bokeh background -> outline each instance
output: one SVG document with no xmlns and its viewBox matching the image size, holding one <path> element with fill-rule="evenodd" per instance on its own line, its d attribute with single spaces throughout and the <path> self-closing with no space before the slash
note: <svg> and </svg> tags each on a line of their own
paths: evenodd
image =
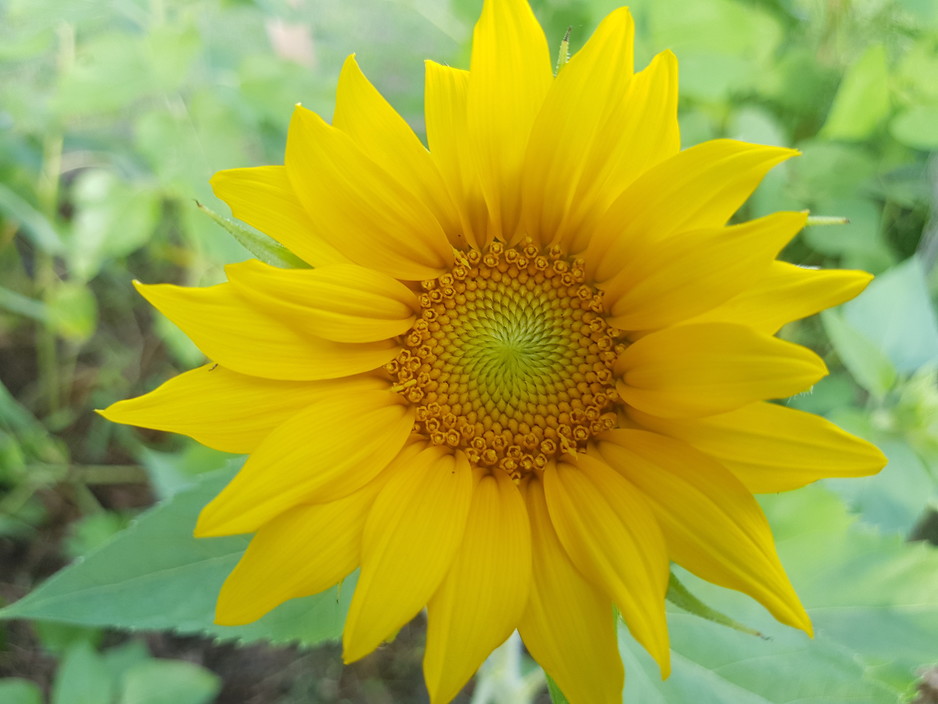
<svg viewBox="0 0 938 704">
<path fill-rule="evenodd" d="M 329 117 L 340 63 L 354 51 L 364 71 L 421 135 L 424 58 L 467 67 L 471 30 L 482 0 L 0 0 L 0 603 L 16 602 L 65 565 L 101 548 L 152 503 L 175 496 L 233 459 L 180 438 L 108 424 L 92 410 L 140 393 L 205 360 L 189 341 L 136 297 L 130 280 L 205 285 L 222 281 L 224 265 L 251 255 L 196 206 L 196 200 L 226 215 L 207 183 L 219 169 L 281 162 L 290 109 L 297 101 Z M 819 630 L 814 642 L 772 624 L 763 611 L 743 598 L 686 579 L 697 595 L 768 636 L 767 641 L 672 610 L 676 674 L 662 685 L 647 659 L 623 631 L 628 701 L 645 703 L 938 702 L 938 388 L 938 329 L 934 306 L 938 293 L 938 2 L 924 0 L 635 0 L 638 66 L 668 47 L 680 58 L 682 143 L 687 146 L 718 136 L 797 147 L 804 154 L 774 170 L 739 215 L 740 220 L 785 208 L 850 218 L 846 225 L 807 228 L 783 255 L 801 265 L 866 269 L 880 276 L 863 297 L 830 313 L 786 327 L 782 334 L 822 353 L 833 374 L 790 404 L 828 417 L 882 446 L 892 462 L 877 478 L 823 483 L 789 495 L 763 497 L 783 558 Z M 6 704 L 156 704 L 426 701 L 420 674 L 422 630 L 419 620 L 373 657 L 344 670 L 336 646 L 235 646 L 222 636 L 106 629 L 107 615 L 74 607 L 69 618 L 51 618 L 41 604 L 0 621 L 0 700 Z M 612 0 L 532 0 L 554 48 L 569 26 L 574 51 L 616 2 Z"/>
</svg>

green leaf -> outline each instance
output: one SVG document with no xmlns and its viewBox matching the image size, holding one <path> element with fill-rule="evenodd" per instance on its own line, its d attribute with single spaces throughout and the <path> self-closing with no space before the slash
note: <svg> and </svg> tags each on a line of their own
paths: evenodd
<svg viewBox="0 0 938 704">
<path fill-rule="evenodd" d="M 57 333 L 65 339 L 82 342 L 88 339 L 94 332 L 97 326 L 98 312 L 97 302 L 90 288 L 85 284 L 78 281 L 67 281 L 56 284 L 47 301 L 49 317 Z"/>
<path fill-rule="evenodd" d="M 100 704 L 110 702 L 113 698 L 114 683 L 102 658 L 87 642 L 79 642 L 68 651 L 56 675 L 52 689 L 51 704 Z"/>
<path fill-rule="evenodd" d="M 42 696 L 38 685 L 28 680 L 17 678 L 5 678 L 0 680 L 0 700 L 6 704 L 42 704 Z"/>
<path fill-rule="evenodd" d="M 687 612 L 699 617 L 750 635 L 762 637 L 761 633 L 738 622 L 704 603 L 690 592 L 673 572 L 670 576 L 666 598 L 669 602 Z"/>
<path fill-rule="evenodd" d="M 938 319 L 931 301 L 923 265 L 918 256 L 914 256 L 877 277 L 858 298 L 844 305 L 843 310 L 844 318 L 851 327 L 861 333 L 899 372 L 909 374 L 925 366 L 938 363 Z"/>
<path fill-rule="evenodd" d="M 827 334 L 830 338 L 839 357 L 859 385 L 875 396 L 882 397 L 896 384 L 897 372 L 886 356 L 873 342 L 851 325 L 845 321 L 839 312 L 828 310 L 821 313 L 821 319 Z"/>
<path fill-rule="evenodd" d="M 890 132 L 895 139 L 904 145 L 925 151 L 938 150 L 938 106 L 930 105 L 917 105 L 904 110 L 895 117 L 890 124 Z"/>
<path fill-rule="evenodd" d="M 238 561 L 249 540 L 249 536 L 197 539 L 191 536 L 199 510 L 231 479 L 232 471 L 226 470 L 209 474 L 193 488 L 179 493 L 150 511 L 107 544 L 83 560 L 63 569 L 27 596 L 0 611 L 0 619 L 21 618 L 137 630 L 171 630 L 181 633 L 207 634 L 225 640 L 312 644 L 338 638 L 353 590 L 354 578 L 321 594 L 285 603 L 254 624 L 232 627 L 219 626 L 213 623 L 215 599 L 224 579 Z"/>
<path fill-rule="evenodd" d="M 0 182 L 0 213 L 4 214 L 10 219 L 21 224 L 28 235 L 39 249 L 49 254 L 61 254 L 65 249 L 64 242 L 51 222 L 32 205 L 5 185 Z"/>
<path fill-rule="evenodd" d="M 235 220 L 219 215 L 201 203 L 197 202 L 196 206 L 232 235 L 237 241 L 262 262 L 283 268 L 309 268 L 309 266 L 286 248 L 259 231 Z"/>
<path fill-rule="evenodd" d="M 553 679 L 545 673 L 545 676 L 549 694 L 552 704 L 569 704 L 568 700 Z"/>
<path fill-rule="evenodd" d="M 840 140 L 861 141 L 869 137 L 889 114 L 890 107 L 889 86 L 889 73 L 885 46 L 881 44 L 874 44 L 854 63 L 850 66 L 845 74 L 822 132 L 827 137 Z"/>
<path fill-rule="evenodd" d="M 126 672 L 122 683 L 119 704 L 208 704 L 213 701 L 221 686 L 220 678 L 206 669 L 191 663 L 175 660 L 147 659 L 133 666 Z"/>
<path fill-rule="evenodd" d="M 857 704 L 893 704 L 911 687 L 921 666 L 932 663 L 936 655 L 934 634 L 938 632 L 938 551 L 924 544 L 911 545 L 894 536 L 884 536 L 853 521 L 835 495 L 815 485 L 792 493 L 760 497 L 773 527 L 782 561 L 815 626 L 815 639 L 775 622 L 758 604 L 743 595 L 713 586 L 680 570 L 681 579 L 691 584 L 704 601 L 759 629 L 768 638 L 760 639 L 669 608 L 668 620 L 672 644 L 673 674 L 662 683 L 657 666 L 622 627 L 619 632 L 627 674 L 624 701 L 651 704 Z"/>
</svg>

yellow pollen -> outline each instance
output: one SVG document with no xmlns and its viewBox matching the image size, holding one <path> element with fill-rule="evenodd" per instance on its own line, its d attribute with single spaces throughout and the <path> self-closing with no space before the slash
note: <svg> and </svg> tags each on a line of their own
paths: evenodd
<svg viewBox="0 0 938 704">
<path fill-rule="evenodd" d="M 415 431 L 433 443 L 463 450 L 474 465 L 501 469 L 514 479 L 543 469 L 552 458 L 584 451 L 590 438 L 616 426 L 615 403 L 619 400 L 611 371 L 617 354 L 619 332 L 607 325 L 602 315 L 601 293 L 585 283 L 582 261 L 565 259 L 557 247 L 543 251 L 530 244 L 509 248 L 496 241 L 483 251 L 473 249 L 456 253 L 456 266 L 439 278 L 421 282 L 420 317 L 403 339 L 405 348 L 385 367 L 395 382 L 392 388 L 416 407 Z"/>
</svg>

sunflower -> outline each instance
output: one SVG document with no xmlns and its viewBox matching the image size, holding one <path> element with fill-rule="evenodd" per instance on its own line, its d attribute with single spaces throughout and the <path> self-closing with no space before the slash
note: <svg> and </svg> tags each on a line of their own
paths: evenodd
<svg viewBox="0 0 938 704">
<path fill-rule="evenodd" d="M 525 0 L 487 0 L 474 33 L 470 71 L 426 62 L 426 148 L 349 57 L 340 74 L 333 123 L 298 105 L 290 123 L 284 165 L 222 171 L 211 182 L 235 216 L 275 238 L 312 267 L 284 270 L 254 260 L 228 266 L 226 283 L 205 288 L 138 284 L 143 296 L 184 331 L 214 363 L 182 374 L 150 393 L 103 411 L 113 421 L 182 433 L 216 449 L 250 455 L 235 479 L 200 513 L 196 535 L 255 534 L 218 596 L 218 623 L 249 623 L 288 599 L 318 593 L 361 569 L 344 630 L 344 660 L 363 658 L 426 607 L 425 679 L 433 702 L 451 701 L 488 654 L 517 628 L 528 650 L 574 703 L 619 702 L 624 675 L 616 644 L 616 611 L 667 676 L 670 656 L 664 602 L 671 561 L 714 583 L 748 594 L 784 623 L 811 633 L 810 622 L 779 561 L 768 525 L 752 493 L 787 491 L 822 477 L 870 475 L 885 464 L 880 451 L 820 418 L 768 401 L 804 391 L 826 374 L 824 362 L 808 349 L 774 337 L 780 326 L 856 296 L 872 278 L 863 272 L 808 270 L 775 259 L 806 223 L 805 213 L 782 212 L 739 224 L 726 224 L 770 169 L 797 152 L 723 139 L 679 150 L 676 57 L 665 51 L 640 72 L 633 72 L 633 23 L 625 8 L 609 14 L 581 50 L 554 75 L 545 36 Z"/>
</svg>

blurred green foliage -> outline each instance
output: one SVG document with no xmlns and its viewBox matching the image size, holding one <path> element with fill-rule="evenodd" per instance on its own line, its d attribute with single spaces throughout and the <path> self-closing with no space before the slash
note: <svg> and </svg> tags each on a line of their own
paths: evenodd
<svg viewBox="0 0 938 704">
<path fill-rule="evenodd" d="M 191 500 L 195 475 L 224 467 L 230 458 L 184 440 L 107 424 L 91 411 L 143 391 L 203 359 L 178 330 L 150 312 L 132 292 L 131 279 L 199 285 L 218 282 L 223 264 L 247 258 L 248 252 L 194 204 L 227 214 L 207 184 L 218 169 L 281 162 L 287 121 L 296 101 L 330 116 L 337 73 L 345 56 L 356 51 L 363 69 L 420 134 L 423 58 L 467 66 L 471 30 L 482 0 L 111 0 L 0 0 L 0 489 L 0 539 L 15 547 L 46 538 L 63 517 L 58 495 L 70 506 L 60 560 L 85 555 L 120 531 L 136 508 L 109 495 L 106 487 L 148 480 L 158 498 Z M 850 623 L 826 621 L 826 609 L 847 607 L 813 596 L 815 565 L 796 550 L 784 556 L 820 630 L 815 651 L 781 633 L 774 646 L 795 648 L 795 656 L 776 661 L 796 670 L 814 660 L 839 676 L 800 697 L 829 704 L 849 696 L 876 702 L 912 696 L 915 667 L 938 662 L 938 637 L 930 653 L 905 618 L 911 605 L 896 584 L 916 585 L 918 616 L 931 624 L 938 613 L 938 577 L 933 548 L 918 547 L 913 561 L 901 538 L 938 539 L 931 519 L 938 505 L 938 331 L 935 312 L 938 248 L 938 103 L 938 2 L 920 0 L 634 0 L 639 67 L 664 48 L 675 50 L 681 67 L 681 126 L 685 146 L 718 136 L 797 147 L 803 155 L 772 172 L 739 216 L 747 218 L 786 208 L 849 217 L 848 226 L 808 228 L 785 252 L 785 258 L 801 265 L 866 269 L 880 276 L 862 297 L 817 319 L 791 325 L 782 333 L 825 354 L 833 374 L 791 404 L 826 416 L 883 447 L 892 462 L 877 478 L 833 481 L 767 505 L 776 520 L 831 527 L 823 552 L 834 574 L 848 573 L 865 602 L 850 602 Z M 769 673 L 756 685 L 728 664 L 753 645 L 742 635 L 674 614 L 679 663 L 669 684 L 636 674 L 630 684 L 638 701 L 680 701 L 681 687 L 756 693 L 750 701 L 791 701 L 773 694 Z M 61 691 L 105 687 L 86 701 L 140 701 L 134 693 L 170 677 L 164 665 L 142 656 L 132 670 L 114 670 L 118 655 L 84 642 L 65 653 L 53 689 L 53 702 L 72 702 Z M 576 51 L 617 0 L 533 0 L 554 47 L 571 26 L 571 50 Z M 0 681 L 0 699 L 32 704 L 40 694 L 24 680 Z M 895 582 L 874 581 L 856 546 L 891 556 L 874 569 L 897 576 Z M 725 612 L 762 626 L 760 612 L 731 599 Z M 16 569 L 8 582 L 21 594 L 34 586 L 37 574 Z M 178 671 L 179 680 L 210 691 L 206 672 Z M 134 550 L 123 532 L 104 550 Z M 899 670 L 887 663 L 890 647 L 903 653 Z M 720 676 L 714 676 L 713 652 L 726 656 Z M 629 648 L 630 673 L 644 668 Z M 843 506 L 857 514 L 853 529 Z M 723 598 L 702 586 L 707 600 Z M 781 537 L 798 532 L 785 523 Z"/>
</svg>

